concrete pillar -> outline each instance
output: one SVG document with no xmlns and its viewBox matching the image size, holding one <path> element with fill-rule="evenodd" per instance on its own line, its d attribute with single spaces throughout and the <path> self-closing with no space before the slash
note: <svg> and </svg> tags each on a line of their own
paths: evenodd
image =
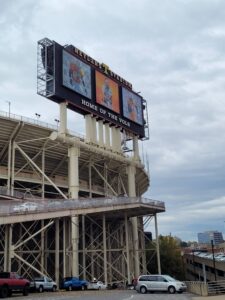
<svg viewBox="0 0 225 300">
<path fill-rule="evenodd" d="M 93 197 L 92 196 L 92 162 L 89 162 L 89 198 Z"/>
<path fill-rule="evenodd" d="M 138 277 L 140 273 L 139 251 L 139 247 L 138 230 L 138 226 L 137 217 L 133 217 L 132 219 L 131 217 L 132 229 L 133 240 L 134 258 L 134 273 L 135 277 Z M 136 168 L 133 166 L 129 166 L 127 167 L 128 179 L 128 196 L 131 197 L 136 197 L 136 187 L 135 178 Z"/>
<path fill-rule="evenodd" d="M 12 143 L 10 139 L 9 143 L 8 152 L 8 171 L 7 186 L 7 194 L 10 195 L 11 191 L 11 161 L 12 147 Z"/>
<path fill-rule="evenodd" d="M 83 277 L 82 277 L 85 281 L 86 279 L 86 250 L 85 235 L 85 215 L 82 215 L 82 246 L 83 250 L 82 257 L 83 273 Z"/>
<path fill-rule="evenodd" d="M 13 142 L 12 147 L 12 156 L 11 171 L 11 194 L 13 197 L 14 193 L 14 186 L 15 170 L 15 150 L 16 152 L 15 147 L 15 142 Z"/>
<path fill-rule="evenodd" d="M 45 149 L 43 149 L 42 154 L 42 171 L 44 175 L 45 172 Z M 45 178 L 43 174 L 42 176 L 42 199 L 46 198 L 45 197 Z"/>
<path fill-rule="evenodd" d="M 91 141 L 96 144 L 97 142 L 97 130 L 96 125 L 97 127 L 96 119 L 92 117 L 91 120 Z"/>
<path fill-rule="evenodd" d="M 5 240 L 4 257 L 4 271 L 7 272 L 11 272 L 11 260 L 13 252 L 12 241 L 12 226 L 11 224 L 7 224 L 5 227 Z"/>
<path fill-rule="evenodd" d="M 124 217 L 125 223 L 125 227 L 126 243 L 126 256 L 127 262 L 126 260 L 127 266 L 127 276 L 128 284 L 132 284 L 131 283 L 132 278 L 131 280 L 130 264 L 130 252 L 129 241 L 129 237 L 128 220 L 126 212 Z"/>
<path fill-rule="evenodd" d="M 116 129 L 113 125 L 111 128 L 111 133 L 112 141 L 111 145 L 112 143 L 112 150 L 116 152 L 117 150 L 117 142 L 116 133 Z"/>
<path fill-rule="evenodd" d="M 92 118 L 90 114 L 86 115 L 85 116 L 85 124 L 86 136 L 86 140 L 87 142 L 91 142 L 92 140 Z"/>
<path fill-rule="evenodd" d="M 112 148 L 110 146 L 110 128 L 108 123 L 106 123 L 105 126 L 105 147 L 108 149 Z"/>
<path fill-rule="evenodd" d="M 66 277 L 71 276 L 70 263 L 69 259 L 68 250 L 70 242 L 70 227 L 68 221 L 68 220 L 65 216 L 63 219 L 63 277 Z"/>
<path fill-rule="evenodd" d="M 103 122 L 104 121 L 100 120 L 98 122 L 98 141 L 100 146 L 103 147 L 104 145 L 104 141 L 103 126 Z"/>
<path fill-rule="evenodd" d="M 66 134 L 67 132 L 67 103 L 65 102 L 59 104 L 60 108 L 60 116 L 59 133 L 62 134 Z"/>
<path fill-rule="evenodd" d="M 115 128 L 115 132 L 116 144 L 116 151 L 118 152 L 122 152 L 121 145 L 121 135 L 120 130 L 119 128 Z"/>
<path fill-rule="evenodd" d="M 155 224 L 155 228 L 156 244 L 157 259 L 158 273 L 159 274 L 161 274 L 161 269 L 160 254 L 159 246 L 158 231 L 157 218 L 157 214 L 154 215 Z"/>
<path fill-rule="evenodd" d="M 133 149 L 134 153 L 133 157 L 135 161 L 139 161 L 140 160 L 139 151 L 138 138 L 139 137 L 135 136 L 133 138 Z"/>
<path fill-rule="evenodd" d="M 40 247 L 41 251 L 41 272 L 44 273 L 45 265 L 44 266 L 45 260 L 45 230 L 42 230 L 41 233 L 41 243 Z M 44 220 L 41 220 L 41 228 L 45 227 L 44 226 Z"/>
<path fill-rule="evenodd" d="M 108 284 L 107 267 L 107 252 L 106 235 L 106 219 L 104 213 L 103 216 L 103 248 L 104 264 L 104 280 L 106 285 Z"/>
<path fill-rule="evenodd" d="M 72 147 L 68 149 L 69 163 L 69 198 L 74 199 L 78 199 L 79 191 L 79 149 L 76 147 Z M 71 264 L 72 270 L 72 276 L 80 277 L 79 276 L 79 257 L 78 253 L 79 247 L 79 217 L 77 216 L 72 216 L 71 219 L 71 236 L 72 256 L 72 260 Z"/>
<path fill-rule="evenodd" d="M 60 235 L 59 230 L 59 219 L 55 219 L 55 280 L 57 284 L 58 288 L 59 286 L 59 233 Z"/>
</svg>

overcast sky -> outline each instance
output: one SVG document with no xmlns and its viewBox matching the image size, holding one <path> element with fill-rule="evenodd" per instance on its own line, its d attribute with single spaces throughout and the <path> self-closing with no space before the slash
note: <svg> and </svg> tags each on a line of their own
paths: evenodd
<svg viewBox="0 0 225 300">
<path fill-rule="evenodd" d="M 99 0 L 0 0 L 0 111 L 8 111 L 9 107 L 7 101 L 11 101 L 11 112 L 33 118 L 37 112 L 41 115 L 40 120 L 54 124 L 54 119 L 59 116 L 58 105 L 36 94 L 36 65 L 37 41 L 45 37 L 56 41 L 60 44 L 72 44 L 100 62 L 106 63 L 113 71 L 132 83 L 135 91 L 141 91 L 141 95 L 148 101 L 150 129 L 150 140 L 143 145 L 148 157 L 151 176 L 151 186 L 146 194 L 148 198 L 164 201 L 166 205 L 166 213 L 159 215 L 159 232 L 164 235 L 171 234 L 185 240 L 197 240 L 197 233 L 208 230 L 225 231 L 225 50 L 225 0 L 115 0 L 111 1 Z M 69 116 L 72 129 L 82 133 L 79 117 L 71 112 Z"/>
</svg>

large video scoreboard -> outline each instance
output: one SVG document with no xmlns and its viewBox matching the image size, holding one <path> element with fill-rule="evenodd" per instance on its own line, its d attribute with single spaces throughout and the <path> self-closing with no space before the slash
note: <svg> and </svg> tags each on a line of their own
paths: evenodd
<svg viewBox="0 0 225 300">
<path fill-rule="evenodd" d="M 67 101 L 68 108 L 84 115 L 91 113 L 97 118 L 109 123 L 114 126 L 124 129 L 136 135 L 140 138 L 144 138 L 145 134 L 144 128 L 145 122 L 143 115 L 144 106 L 142 97 L 137 93 L 132 90 L 132 85 L 121 77 L 110 70 L 108 66 L 98 62 L 77 48 L 71 45 L 62 46 L 52 40 L 50 45 L 41 47 L 42 64 L 51 79 L 46 81 L 47 88 L 53 91 L 46 97 L 58 103 Z"/>
</svg>

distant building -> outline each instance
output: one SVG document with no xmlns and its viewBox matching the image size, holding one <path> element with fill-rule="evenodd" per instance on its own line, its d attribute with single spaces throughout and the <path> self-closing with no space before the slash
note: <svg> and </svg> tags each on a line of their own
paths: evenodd
<svg viewBox="0 0 225 300">
<path fill-rule="evenodd" d="M 215 231 L 205 231 L 207 232 L 199 233 L 198 234 L 198 243 L 201 244 L 210 244 L 212 240 L 215 246 L 216 245 L 223 243 L 223 236 L 221 232 Z"/>
</svg>

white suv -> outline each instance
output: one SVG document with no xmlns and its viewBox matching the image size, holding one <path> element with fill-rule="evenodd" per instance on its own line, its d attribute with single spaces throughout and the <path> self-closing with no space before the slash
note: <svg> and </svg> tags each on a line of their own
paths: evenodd
<svg viewBox="0 0 225 300">
<path fill-rule="evenodd" d="M 136 287 L 136 291 L 141 293 L 144 294 L 148 292 L 149 291 L 167 291 L 171 294 L 176 293 L 181 293 L 187 289 L 187 287 L 185 283 L 178 281 L 175 279 L 167 275 L 140 275 L 137 281 Z"/>
</svg>

